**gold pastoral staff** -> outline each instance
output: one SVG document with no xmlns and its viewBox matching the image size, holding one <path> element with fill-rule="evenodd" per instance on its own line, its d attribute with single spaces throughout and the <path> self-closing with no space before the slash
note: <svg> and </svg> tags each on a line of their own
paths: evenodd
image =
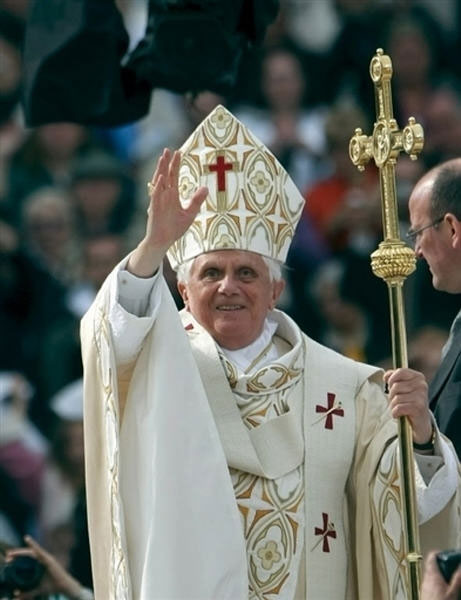
<svg viewBox="0 0 461 600">
<path fill-rule="evenodd" d="M 405 129 L 400 130 L 393 115 L 391 87 L 392 65 L 390 57 L 384 54 L 382 49 L 378 49 L 370 64 L 370 75 L 375 87 L 376 119 L 372 136 L 365 135 L 359 127 L 350 141 L 349 152 L 352 162 L 362 171 L 372 158 L 379 170 L 384 240 L 380 243 L 378 249 L 370 255 L 373 273 L 386 281 L 389 293 L 392 337 L 392 352 L 394 369 L 408 366 L 407 346 L 403 296 L 403 284 L 407 276 L 414 271 L 416 260 L 414 251 L 400 240 L 395 180 L 395 164 L 401 151 L 405 151 L 413 161 L 421 151 L 424 143 L 424 135 L 422 127 L 411 116 Z M 403 515 L 406 535 L 405 546 L 409 596 L 413 600 L 418 600 L 421 576 L 421 558 L 415 492 L 415 478 L 411 427 L 407 417 L 400 417 L 399 422 L 399 438 L 401 469 L 401 486 Z"/>
</svg>

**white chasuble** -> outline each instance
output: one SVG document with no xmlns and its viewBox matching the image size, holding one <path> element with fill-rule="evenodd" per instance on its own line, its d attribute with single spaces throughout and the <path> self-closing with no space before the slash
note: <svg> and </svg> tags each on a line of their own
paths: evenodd
<svg viewBox="0 0 461 600">
<path fill-rule="evenodd" d="M 304 504 L 304 446 L 302 426 L 303 415 L 305 344 L 298 330 L 292 329 L 289 341 L 276 336 L 270 336 L 268 344 L 258 354 L 243 373 L 220 352 L 207 334 L 189 314 L 182 312 L 183 323 L 189 335 L 219 430 L 240 429 L 242 434 L 237 451 L 246 458 L 237 456 L 236 448 L 230 448 L 227 457 L 246 543 L 249 587 L 248 596 L 249 600 L 292 600 L 295 594 L 304 542 L 305 511 Z M 213 390 L 209 378 L 213 372 L 218 382 Z M 267 363 L 266 355 L 279 357 Z"/>
<path fill-rule="evenodd" d="M 117 269 L 108 279 L 82 323 L 82 344 L 85 369 L 85 447 L 89 527 L 96 600 L 246 600 L 250 597 L 290 600 L 392 600 L 402 576 L 401 511 L 396 497 L 400 481 L 395 477 L 396 427 L 379 384 L 380 371 L 344 358 L 307 338 L 285 314 L 275 310 L 271 316 L 278 324 L 274 344 L 281 343 L 279 359 L 232 377 L 232 365 L 221 358 L 211 337 L 186 319 L 182 324 L 162 279 L 155 318 L 131 316 L 118 305 Z M 460 544 L 459 497 L 447 474 L 455 466 L 449 445 L 440 436 L 443 464 L 428 484 L 417 476 L 417 499 L 426 523 L 420 529 L 425 550 L 425 533 L 436 547 L 455 547 Z M 119 368 L 115 362 L 115 344 L 130 343 L 130 331 L 144 327 L 145 333 L 132 364 Z"/>
</svg>

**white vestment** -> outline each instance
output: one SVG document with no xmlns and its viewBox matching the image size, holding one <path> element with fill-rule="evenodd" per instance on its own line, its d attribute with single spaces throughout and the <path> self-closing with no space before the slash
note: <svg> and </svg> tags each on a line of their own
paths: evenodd
<svg viewBox="0 0 461 600">
<path fill-rule="evenodd" d="M 266 566 L 283 559 L 273 543 L 282 544 L 274 532 L 248 546 L 249 534 L 242 525 L 242 515 L 255 523 L 266 516 L 267 511 L 247 505 L 235 495 L 251 492 L 239 473 L 255 476 L 261 487 L 302 468 L 304 514 L 293 519 L 292 529 L 302 525 L 303 533 L 295 539 L 304 546 L 303 558 L 296 551 L 297 590 L 308 600 L 375 600 L 406 597 L 403 581 L 401 517 L 396 444 L 396 424 L 390 417 L 380 385 L 381 374 L 377 369 L 348 360 L 305 337 L 286 315 L 274 310 L 278 338 L 291 345 L 296 337 L 304 347 L 301 364 L 271 366 L 256 373 L 252 386 L 264 386 L 279 366 L 279 374 L 288 379 L 300 370 L 293 394 L 298 394 L 285 413 L 250 428 L 246 427 L 217 348 L 210 336 L 186 313 L 181 323 L 164 281 L 158 281 L 144 308 L 148 317 L 131 316 L 118 303 L 118 274 L 116 270 L 107 280 L 82 324 L 83 353 L 85 365 L 85 433 L 89 520 L 96 599 L 220 599 L 245 600 L 248 596 L 249 546 Z M 423 547 L 428 535 L 431 547 L 459 546 L 459 499 L 456 458 L 449 444 L 439 436 L 440 467 L 433 476 L 422 476 L 418 467 L 416 481 Z M 114 354 L 114 337 L 125 350 L 125 366 L 117 371 Z M 259 598 L 289 598 L 274 591 Z M 269 498 L 260 493 L 258 501 Z"/>
</svg>

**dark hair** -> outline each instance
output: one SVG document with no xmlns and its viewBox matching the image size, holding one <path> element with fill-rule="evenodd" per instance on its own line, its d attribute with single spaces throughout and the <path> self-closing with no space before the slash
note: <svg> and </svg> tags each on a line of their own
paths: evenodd
<svg viewBox="0 0 461 600">
<path fill-rule="evenodd" d="M 455 215 L 458 220 L 461 220 L 461 170 L 450 166 L 441 169 L 434 182 L 432 193 L 431 203 L 432 215 L 437 218 L 449 212 Z"/>
</svg>

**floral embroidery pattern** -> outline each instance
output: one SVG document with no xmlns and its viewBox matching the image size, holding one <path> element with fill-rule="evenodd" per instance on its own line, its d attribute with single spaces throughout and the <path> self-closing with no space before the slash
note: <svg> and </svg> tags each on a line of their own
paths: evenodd
<svg viewBox="0 0 461 600">
<path fill-rule="evenodd" d="M 258 557 L 261 558 L 261 563 L 263 568 L 269 570 L 271 569 L 274 563 L 280 562 L 281 558 L 281 554 L 277 550 L 277 543 L 271 540 L 270 539 L 264 547 L 260 548 L 257 552 Z"/>
<path fill-rule="evenodd" d="M 187 199 L 190 197 L 191 193 L 195 188 L 195 184 L 194 183 L 188 176 L 184 175 L 180 178 L 179 183 L 179 192 L 182 199 Z"/>
<path fill-rule="evenodd" d="M 258 193 L 264 193 L 270 187 L 270 183 L 269 179 L 265 176 L 264 171 L 259 170 L 251 177 L 250 182 L 256 189 Z"/>
<path fill-rule="evenodd" d="M 232 469 L 231 474 L 246 541 L 248 561 L 249 600 L 274 600 L 284 596 L 286 588 L 298 573 L 300 556 L 304 541 L 303 535 L 304 527 L 304 497 L 303 464 L 292 472 L 276 480 L 267 479 Z"/>
<path fill-rule="evenodd" d="M 215 112 L 210 119 L 213 124 L 219 129 L 224 129 L 228 125 L 232 118 L 228 112 L 222 107 L 218 107 Z"/>
</svg>

